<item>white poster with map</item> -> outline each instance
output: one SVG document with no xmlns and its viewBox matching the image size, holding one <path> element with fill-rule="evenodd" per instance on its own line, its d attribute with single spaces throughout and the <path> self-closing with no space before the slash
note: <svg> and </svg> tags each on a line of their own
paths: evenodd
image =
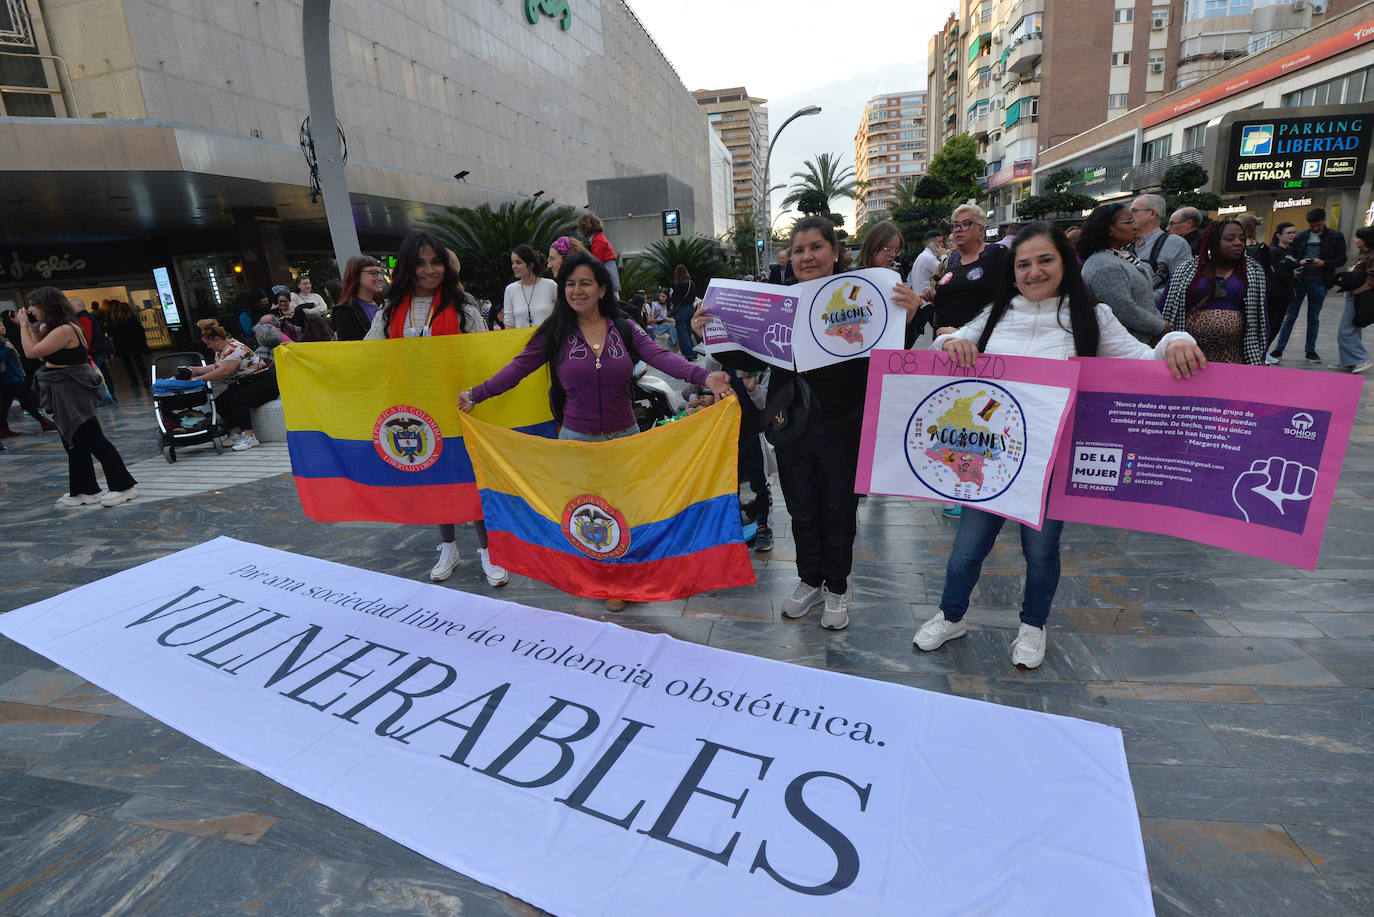
<svg viewBox="0 0 1374 917">
<path fill-rule="evenodd" d="M 970 506 L 1039 528 L 1043 522 L 1049 474 L 1075 390 L 1079 368 L 1076 362 L 983 354 L 973 367 L 961 368 L 952 355 L 931 351 L 874 351 L 870 367 L 856 492 L 906 496 Z"/>
</svg>

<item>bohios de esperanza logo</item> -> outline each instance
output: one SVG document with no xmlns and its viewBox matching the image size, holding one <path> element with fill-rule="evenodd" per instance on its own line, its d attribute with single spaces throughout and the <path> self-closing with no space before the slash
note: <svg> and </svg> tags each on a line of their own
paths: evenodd
<svg viewBox="0 0 1374 917">
<path fill-rule="evenodd" d="M 423 471 L 433 466 L 442 452 L 443 440 L 439 426 L 432 416 L 420 409 L 409 405 L 397 405 L 384 410 L 375 422 L 372 436 L 374 447 L 382 459 L 395 468 L 408 472 Z"/>
<path fill-rule="evenodd" d="M 619 558 L 626 553 L 630 545 L 630 529 L 622 513 L 602 497 L 592 494 L 585 494 L 574 498 L 567 503 L 562 514 L 562 528 L 565 535 L 572 544 L 585 555 L 600 560 Z"/>
<path fill-rule="evenodd" d="M 1017 478 L 1025 459 L 1026 429 L 1023 411 L 1011 392 L 986 380 L 963 380 L 940 387 L 923 399 L 908 420 L 904 443 L 907 462 L 918 479 L 931 490 L 950 499 L 973 502 L 989 501 L 1005 492 Z"/>
<path fill-rule="evenodd" d="M 812 300 L 810 308 L 810 326 L 813 337 L 822 350 L 839 357 L 853 357 L 864 353 L 876 346 L 887 326 L 888 316 L 886 301 L 876 285 L 861 277 L 841 275 L 820 288 Z"/>
</svg>

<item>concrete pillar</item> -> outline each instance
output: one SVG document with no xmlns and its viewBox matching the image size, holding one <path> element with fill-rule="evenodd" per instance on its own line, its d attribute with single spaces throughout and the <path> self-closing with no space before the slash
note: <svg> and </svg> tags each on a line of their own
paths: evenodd
<svg viewBox="0 0 1374 917">
<path fill-rule="evenodd" d="M 280 220 L 272 208 L 235 208 L 232 213 L 238 247 L 242 255 L 245 283 L 250 289 L 257 288 L 270 293 L 271 286 L 278 284 L 290 284 L 291 274 L 281 231 Z"/>
</svg>

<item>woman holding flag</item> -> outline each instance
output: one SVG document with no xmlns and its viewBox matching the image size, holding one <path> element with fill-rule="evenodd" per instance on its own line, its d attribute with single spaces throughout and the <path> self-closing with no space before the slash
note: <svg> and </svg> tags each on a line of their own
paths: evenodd
<svg viewBox="0 0 1374 917">
<path fill-rule="evenodd" d="M 628 436 L 638 432 L 630 392 L 633 365 L 638 359 L 676 378 L 709 388 L 719 398 L 732 391 L 725 372 L 709 372 L 660 347 L 639 325 L 618 317 L 618 302 L 606 266 L 586 252 L 572 252 L 563 258 L 557 275 L 558 289 L 553 313 L 542 323 L 520 355 L 490 379 L 459 394 L 458 409 L 469 413 L 475 404 L 508 391 L 541 366 L 548 364 L 552 383 L 550 397 L 562 439 L 596 442 Z M 617 599 L 607 599 L 609 610 L 620 610 L 626 603 Z"/>
<path fill-rule="evenodd" d="M 1060 229 L 1043 222 L 1030 224 L 1017 235 L 1006 258 L 999 289 L 990 307 L 961 327 L 938 336 L 931 347 L 956 356 L 960 367 L 973 368 L 981 352 L 1059 359 L 1094 357 L 1166 360 L 1174 377 L 1185 380 L 1206 367 L 1207 360 L 1193 338 L 1185 332 L 1167 332 L 1153 348 L 1137 340 L 1117 319 L 1109 305 L 1096 303 L 1085 286 L 1073 247 Z M 985 561 L 1006 519 L 965 505 L 947 565 L 939 612 L 919 629 L 913 642 L 922 651 L 932 651 L 967 632 L 963 617 Z M 1042 663 L 1046 646 L 1045 625 L 1060 577 L 1059 541 L 1064 522 L 1046 518 L 1040 530 L 1021 524 L 1021 544 L 1027 567 L 1019 632 L 1012 645 L 1012 664 L 1032 670 Z"/>
<path fill-rule="evenodd" d="M 377 311 L 365 340 L 420 337 L 486 331 L 487 327 L 475 305 L 466 297 L 461 287 L 457 262 L 438 239 L 429 232 L 415 229 L 407 234 L 400 246 L 389 299 L 385 307 Z M 459 562 L 455 524 L 443 524 L 438 527 L 441 541 L 438 547 L 439 557 L 429 574 L 432 581 L 441 582 L 449 578 Z M 479 546 L 478 553 L 484 576 L 492 587 L 504 586 L 510 578 L 507 571 L 491 562 L 488 555 L 485 524 L 478 519 L 474 525 Z"/>
</svg>

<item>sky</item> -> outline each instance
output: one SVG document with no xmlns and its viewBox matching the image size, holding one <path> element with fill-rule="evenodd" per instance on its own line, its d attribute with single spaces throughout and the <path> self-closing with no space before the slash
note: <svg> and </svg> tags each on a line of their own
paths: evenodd
<svg viewBox="0 0 1374 917">
<path fill-rule="evenodd" d="M 799 118 L 788 126 L 773 154 L 770 166 L 772 184 L 792 183 L 791 175 L 821 152 L 841 153 L 844 164 L 854 166 L 854 139 L 867 99 L 894 91 L 925 90 L 927 46 L 930 36 L 943 26 L 955 6 L 953 0 L 886 5 L 890 15 L 873 16 L 870 5 L 826 0 L 629 0 L 629 4 L 690 90 L 744 86 L 751 95 L 767 99 L 770 129 L 773 133 L 792 112 L 812 104 L 822 107 L 820 115 Z M 853 201 L 844 200 L 835 206 L 853 233 Z M 773 193 L 773 217 L 785 191 Z M 786 226 L 788 216 L 774 222 Z"/>
</svg>

